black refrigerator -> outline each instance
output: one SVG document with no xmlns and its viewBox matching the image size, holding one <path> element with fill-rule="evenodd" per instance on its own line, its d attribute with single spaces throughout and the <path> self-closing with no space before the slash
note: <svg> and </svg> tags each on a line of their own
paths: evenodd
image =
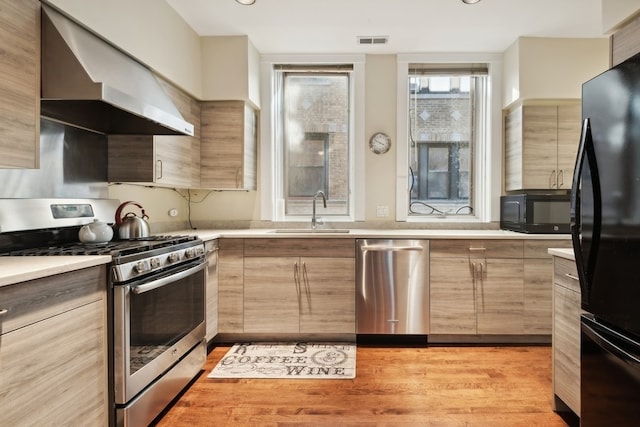
<svg viewBox="0 0 640 427">
<path fill-rule="evenodd" d="M 640 53 L 583 84 L 582 91 L 582 129 L 571 194 L 571 233 L 582 294 L 581 339 L 581 409 L 580 420 L 582 426 L 623 426 L 640 424 Z"/>
</svg>

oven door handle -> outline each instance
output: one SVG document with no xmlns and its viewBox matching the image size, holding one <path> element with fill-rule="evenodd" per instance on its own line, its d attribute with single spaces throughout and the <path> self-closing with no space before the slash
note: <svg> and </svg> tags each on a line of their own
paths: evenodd
<svg viewBox="0 0 640 427">
<path fill-rule="evenodd" d="M 151 282 L 131 287 L 131 292 L 137 295 L 156 289 L 187 277 L 193 274 L 206 268 L 206 263 L 203 262 L 197 266 L 182 271 L 178 273 L 155 280 Z"/>
</svg>

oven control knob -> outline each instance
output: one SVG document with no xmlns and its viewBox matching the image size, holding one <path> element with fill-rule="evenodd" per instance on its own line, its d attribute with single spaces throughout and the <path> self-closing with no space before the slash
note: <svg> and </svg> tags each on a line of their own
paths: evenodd
<svg viewBox="0 0 640 427">
<path fill-rule="evenodd" d="M 142 261 L 138 261 L 140 262 L 137 262 L 134 268 L 137 273 L 144 273 L 150 270 L 151 268 L 148 262 Z"/>
<path fill-rule="evenodd" d="M 160 267 L 160 260 L 157 258 L 152 258 L 151 257 L 150 262 L 151 269 L 155 269 L 159 267 Z"/>
<path fill-rule="evenodd" d="M 193 248 L 189 248 L 185 250 L 185 258 L 190 259 L 195 257 L 196 255 L 195 249 Z"/>
<path fill-rule="evenodd" d="M 168 259 L 170 263 L 174 263 L 180 260 L 180 256 L 179 252 L 173 252 L 169 254 Z"/>
</svg>

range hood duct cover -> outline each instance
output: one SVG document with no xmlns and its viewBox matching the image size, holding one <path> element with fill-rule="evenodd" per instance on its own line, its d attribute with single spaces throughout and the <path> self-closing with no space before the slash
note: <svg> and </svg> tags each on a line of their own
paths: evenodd
<svg viewBox="0 0 640 427">
<path fill-rule="evenodd" d="M 50 7 L 43 5 L 42 30 L 41 111 L 42 116 L 78 127 L 105 134 L 160 135 L 194 135 L 194 127 L 183 118 L 154 75 L 148 68 Z"/>
</svg>

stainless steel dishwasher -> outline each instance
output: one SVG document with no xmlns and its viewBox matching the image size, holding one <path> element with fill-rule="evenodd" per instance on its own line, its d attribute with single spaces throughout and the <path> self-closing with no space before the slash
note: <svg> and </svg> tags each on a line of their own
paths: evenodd
<svg viewBox="0 0 640 427">
<path fill-rule="evenodd" d="M 356 333 L 361 334 L 389 334 L 426 335 L 429 331 L 429 241 L 422 240 L 395 239 L 391 240 L 371 239 L 357 239 L 357 287 L 356 296 L 357 324 Z"/>
</svg>

